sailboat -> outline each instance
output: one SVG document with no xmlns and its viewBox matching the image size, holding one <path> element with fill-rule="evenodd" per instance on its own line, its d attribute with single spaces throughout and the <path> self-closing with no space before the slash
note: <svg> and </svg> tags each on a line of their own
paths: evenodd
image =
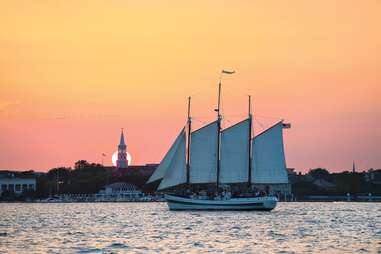
<svg viewBox="0 0 381 254">
<path fill-rule="evenodd" d="M 275 208 L 278 201 L 275 196 L 265 195 L 260 196 L 255 194 L 252 187 L 255 177 L 265 179 L 275 173 L 278 168 L 285 169 L 285 165 L 282 130 L 283 122 L 279 122 L 255 138 L 252 138 L 252 128 L 251 99 L 249 95 L 249 113 L 246 119 L 228 128 L 222 130 L 221 125 L 222 117 L 220 108 L 221 100 L 221 76 L 218 88 L 218 96 L 217 119 L 198 130 L 192 131 L 192 119 L 190 115 L 191 97 L 188 98 L 188 119 L 187 124 L 180 132 L 176 139 L 147 183 L 150 183 L 161 180 L 157 190 L 166 192 L 165 197 L 170 210 L 265 210 L 269 211 Z M 229 191 L 229 184 L 247 184 L 247 190 L 244 194 L 232 195 Z M 205 191 L 194 191 L 196 186 L 214 186 L 213 191 L 207 195 Z M 177 191 L 167 192 L 177 187 Z M 262 168 L 269 168 L 265 173 Z M 233 73 L 224 71 L 222 73 Z"/>
</svg>

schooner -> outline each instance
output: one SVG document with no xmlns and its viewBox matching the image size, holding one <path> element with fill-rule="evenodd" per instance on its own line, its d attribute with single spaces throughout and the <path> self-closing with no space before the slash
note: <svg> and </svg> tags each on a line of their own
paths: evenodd
<svg viewBox="0 0 381 254">
<path fill-rule="evenodd" d="M 269 195 L 260 196 L 253 194 L 252 185 L 255 179 L 266 179 L 277 173 L 286 174 L 282 131 L 284 123 L 280 121 L 256 137 L 252 139 L 252 117 L 250 95 L 249 102 L 248 118 L 225 129 L 221 128 L 222 115 L 220 110 L 221 98 L 221 77 L 218 87 L 217 119 L 198 130 L 192 131 L 192 119 L 190 114 L 191 98 L 188 98 L 188 119 L 187 124 L 180 132 L 176 139 L 147 183 L 161 180 L 157 190 L 164 191 L 182 184 L 184 191 L 180 194 L 166 194 L 165 198 L 170 210 L 271 210 L 275 208 L 277 203 L 277 198 Z M 245 195 L 235 196 L 222 188 L 228 184 L 247 183 L 247 191 Z M 193 185 L 201 184 L 215 185 L 213 193 L 208 195 L 202 195 L 191 191 Z M 235 73 L 223 70 L 221 75 Z M 284 168 L 284 172 L 278 170 Z M 259 170 L 265 168 L 269 170 Z"/>
</svg>

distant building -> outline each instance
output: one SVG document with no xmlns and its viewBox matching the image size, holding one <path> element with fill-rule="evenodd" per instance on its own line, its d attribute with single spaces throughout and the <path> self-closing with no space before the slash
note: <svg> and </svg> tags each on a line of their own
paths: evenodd
<svg viewBox="0 0 381 254">
<path fill-rule="evenodd" d="M 116 182 L 111 184 L 110 184 L 103 187 L 96 196 L 96 200 L 101 201 L 129 201 L 136 200 L 142 197 L 143 193 L 134 185 L 129 183 L 123 182 Z"/>
<path fill-rule="evenodd" d="M 319 178 L 317 179 L 316 179 L 312 182 L 314 185 L 319 187 L 323 189 L 331 189 L 336 187 L 336 185 L 335 184 L 328 181 L 324 179 L 320 178 Z"/>
<path fill-rule="evenodd" d="M 295 172 L 295 168 L 287 168 L 287 172 L 289 181 L 291 184 L 296 182 L 298 177 L 298 175 L 296 171 Z"/>
<path fill-rule="evenodd" d="M 131 175 L 145 177 L 147 178 L 151 176 L 159 164 L 147 164 L 143 165 L 129 165 L 128 168 L 116 168 L 118 167 L 109 166 L 105 167 L 105 169 L 110 171 L 114 176 L 129 176 Z"/>
<path fill-rule="evenodd" d="M 136 175 L 148 177 L 152 175 L 155 169 L 157 168 L 158 164 L 147 164 L 145 165 L 131 165 L 126 169 L 119 170 L 119 172 L 120 172 L 125 175 Z"/>
<path fill-rule="evenodd" d="M 24 178 L 12 177 L 6 176 L 8 177 L 0 177 L 0 195 L 4 192 L 8 191 L 17 195 L 19 195 L 25 192 L 32 192 L 36 190 L 36 179 L 34 178 Z"/>
<path fill-rule="evenodd" d="M 118 146 L 118 157 L 116 163 L 117 168 L 120 169 L 127 168 L 129 163 L 129 162 L 127 158 L 127 146 L 125 143 L 123 129 L 122 129 L 121 133 L 120 142 Z"/>
<path fill-rule="evenodd" d="M 370 169 L 364 174 L 365 181 L 374 184 L 380 184 L 381 186 L 381 169 L 375 169 L 377 170 L 371 169 Z"/>
</svg>

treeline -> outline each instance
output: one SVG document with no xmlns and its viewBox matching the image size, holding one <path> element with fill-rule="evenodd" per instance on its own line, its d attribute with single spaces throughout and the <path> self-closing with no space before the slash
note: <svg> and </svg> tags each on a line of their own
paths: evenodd
<svg viewBox="0 0 381 254">
<path fill-rule="evenodd" d="M 371 174 L 368 172 L 351 172 L 347 171 L 338 173 L 330 173 L 327 169 L 321 168 L 311 169 L 307 174 L 291 174 L 289 177 L 292 184 L 292 191 L 296 196 L 311 195 L 347 195 L 348 193 L 352 196 L 361 195 L 367 195 L 370 193 L 373 195 L 381 195 L 381 182 L 373 181 L 367 179 L 366 174 Z M 374 173 L 379 179 L 381 176 L 381 170 L 375 170 Z"/>
<path fill-rule="evenodd" d="M 74 168 L 68 167 L 62 167 L 54 168 L 45 173 L 36 173 L 32 171 L 16 172 L 5 171 L 1 172 L 15 177 L 32 177 L 36 178 L 37 184 L 37 188 L 35 192 L 24 193 L 20 196 L 16 197 L 13 193 L 3 192 L 1 199 L 4 200 L 43 198 L 59 194 L 90 194 L 97 193 L 103 186 L 116 182 L 125 182 L 132 183 L 140 189 L 147 193 L 154 193 L 158 183 L 145 185 L 149 176 L 140 174 L 138 170 L 128 170 L 123 173 L 115 168 L 105 168 L 100 164 L 94 163 L 90 163 L 85 160 L 80 160 L 75 163 Z M 381 170 L 370 170 L 367 172 L 351 172 L 331 173 L 327 170 L 322 168 L 312 169 L 305 174 L 289 172 L 289 179 L 292 186 L 292 191 L 295 196 L 316 195 L 347 195 L 348 192 L 351 196 L 362 195 L 368 195 L 369 192 L 373 195 L 381 195 Z"/>
<path fill-rule="evenodd" d="M 126 182 L 131 183 L 146 192 L 153 193 L 157 186 L 152 184 L 144 185 L 149 176 L 143 176 L 131 170 L 124 174 L 120 174 L 118 170 L 110 170 L 110 168 L 106 168 L 99 164 L 91 163 L 84 160 L 76 161 L 74 168 L 63 168 L 65 167 L 51 169 L 47 174 L 38 177 L 36 195 L 39 197 L 45 197 L 56 194 L 87 194 L 96 193 L 104 186 L 116 182 Z M 347 195 L 349 192 L 351 196 L 362 195 L 368 195 L 369 192 L 373 195 L 381 195 L 381 185 L 367 180 L 366 176 L 367 172 L 350 172 L 330 173 L 327 169 L 321 168 L 315 168 L 304 174 L 289 174 L 289 179 L 292 186 L 292 191 L 296 196 L 309 195 Z M 381 170 L 375 170 L 375 175 L 381 178 Z"/>
<path fill-rule="evenodd" d="M 128 174 L 122 174 L 118 173 L 118 170 L 113 170 L 109 168 L 106 168 L 100 164 L 90 163 L 85 160 L 76 161 L 74 168 L 60 167 L 49 170 L 47 174 L 39 176 L 37 179 L 37 185 L 36 196 L 41 198 L 51 196 L 57 194 L 91 194 L 99 192 L 100 189 L 106 185 L 116 182 L 128 182 L 134 184 L 139 188 L 143 188 L 144 184 L 148 179 L 143 176 L 135 174 L 132 172 Z"/>
<path fill-rule="evenodd" d="M 110 178 L 110 174 L 102 165 L 94 163 L 89 163 L 85 160 L 81 160 L 77 162 L 76 161 L 74 169 L 65 167 L 54 168 L 48 171 L 48 173 L 37 178 L 37 189 L 36 193 L 38 197 L 46 197 L 50 195 L 65 193 L 78 194 L 95 193 L 103 186 L 107 184 L 107 179 Z"/>
</svg>

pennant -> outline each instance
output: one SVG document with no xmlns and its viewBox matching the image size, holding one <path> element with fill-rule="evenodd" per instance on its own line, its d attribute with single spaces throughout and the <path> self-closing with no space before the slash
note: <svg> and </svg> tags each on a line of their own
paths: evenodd
<svg viewBox="0 0 381 254">
<path fill-rule="evenodd" d="M 225 74 L 233 74 L 236 72 L 234 71 L 222 70 L 222 73 Z"/>
</svg>

